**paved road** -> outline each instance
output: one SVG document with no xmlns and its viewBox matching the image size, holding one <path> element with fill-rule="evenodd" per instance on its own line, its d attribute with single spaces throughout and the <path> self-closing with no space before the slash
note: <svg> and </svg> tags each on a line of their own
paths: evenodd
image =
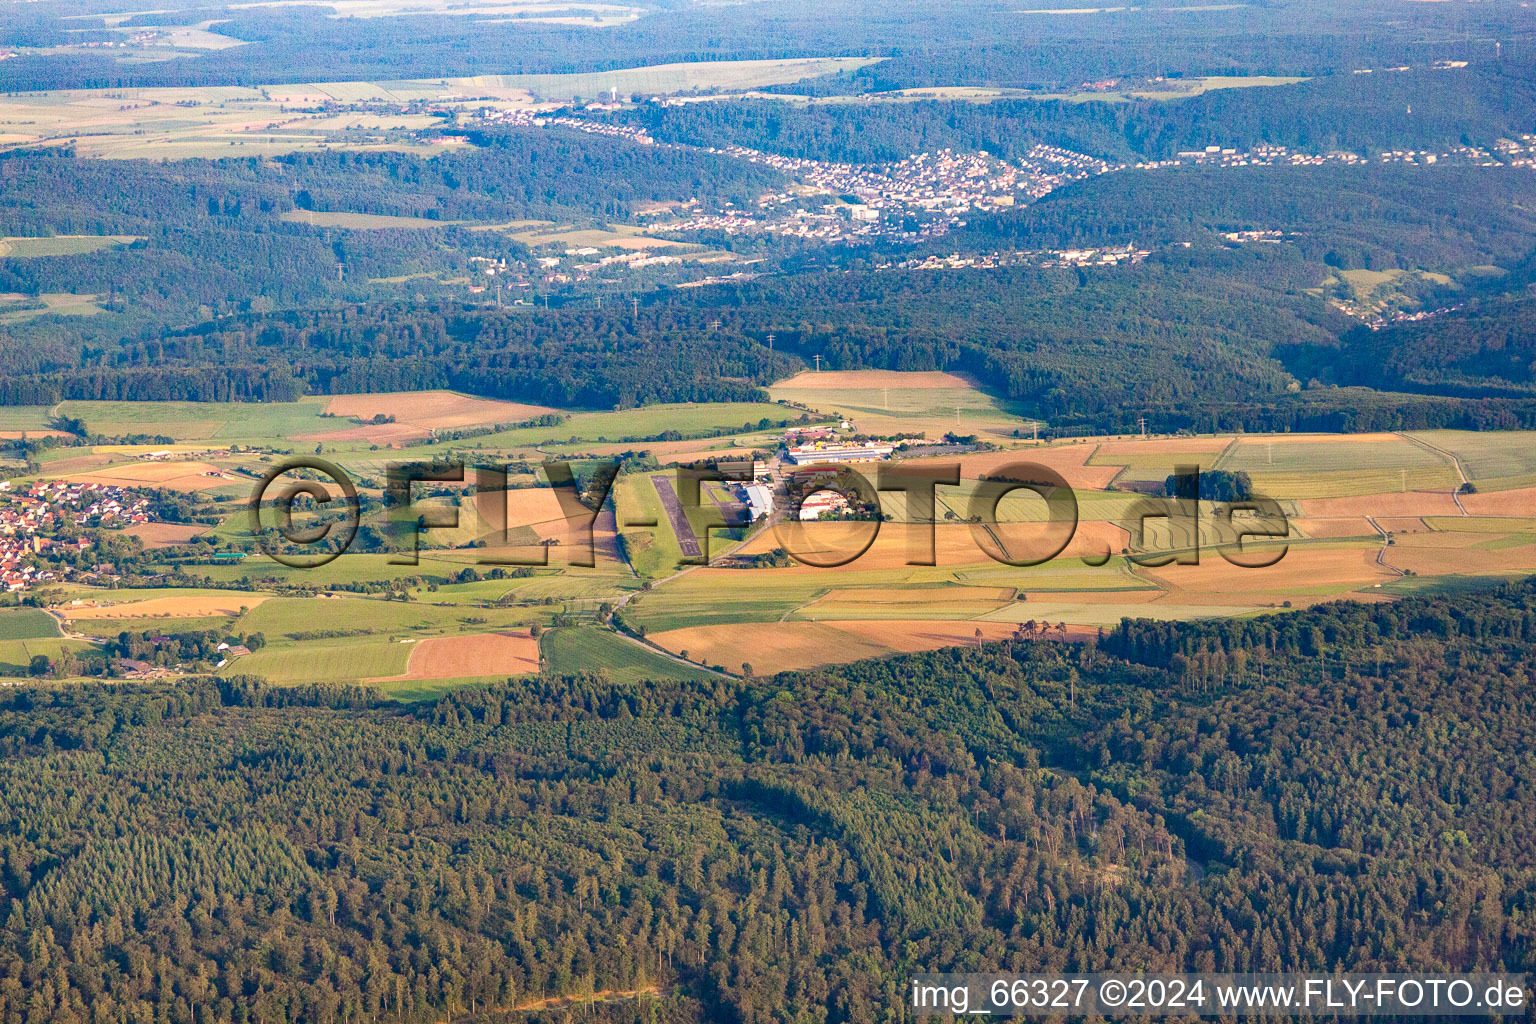
<svg viewBox="0 0 1536 1024">
<path fill-rule="evenodd" d="M 702 556 L 702 550 L 698 539 L 683 510 L 672 481 L 663 475 L 656 475 L 651 478 L 678 541 L 681 552 L 685 557 L 697 558 Z"/>
</svg>

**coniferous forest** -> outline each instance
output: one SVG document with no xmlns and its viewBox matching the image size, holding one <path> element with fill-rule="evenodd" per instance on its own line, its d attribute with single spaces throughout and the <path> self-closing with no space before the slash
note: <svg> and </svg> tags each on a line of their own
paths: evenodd
<svg viewBox="0 0 1536 1024">
<path fill-rule="evenodd" d="M 602 674 L 528 678 L 400 709 L 356 689 L 270 689 L 246 680 L 8 691 L 0 707 L 5 922 L 0 937 L 0 1011 L 6 1020 L 291 1021 L 484 1019 L 522 1005 L 532 1020 L 563 1017 L 541 1000 L 577 995 L 600 1020 L 864 1021 L 897 1019 L 907 971 L 1536 969 L 1536 739 L 1530 730 L 1536 585 L 1469 596 L 1327 606 L 1296 614 L 1198 625 L 1127 621 L 1093 645 L 1009 641 L 766 679 L 617 684 Z"/>
</svg>

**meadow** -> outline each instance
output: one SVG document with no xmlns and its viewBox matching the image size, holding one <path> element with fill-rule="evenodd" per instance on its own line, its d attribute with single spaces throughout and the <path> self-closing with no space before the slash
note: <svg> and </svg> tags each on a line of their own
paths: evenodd
<svg viewBox="0 0 1536 1024">
<path fill-rule="evenodd" d="M 681 665 L 609 630 L 593 626 L 558 627 L 545 632 L 541 639 L 541 652 L 548 670 L 558 674 L 597 671 L 606 672 L 615 682 L 622 683 L 666 676 L 691 679 L 709 678 L 711 674 L 701 669 Z"/>
<path fill-rule="evenodd" d="M 34 639 L 55 638 L 61 635 L 56 620 L 40 609 L 30 608 L 0 609 L 0 641 L 21 641 Z"/>
<path fill-rule="evenodd" d="M 38 237 L 10 237 L 0 238 L 0 258 L 28 258 L 77 255 L 129 244 L 139 239 L 143 236 L 123 235 L 61 235 Z"/>
<path fill-rule="evenodd" d="M 1329 437 L 1244 438 L 1229 447 L 1212 468 L 1233 472 L 1249 472 L 1259 493 L 1281 500 L 1350 496 L 1396 491 L 1451 490 L 1461 481 L 1451 460 L 1403 436 L 1378 434 Z"/>
<path fill-rule="evenodd" d="M 1451 455 L 1460 463 L 1463 472 L 1479 489 L 1493 491 L 1536 486 L 1536 434 L 1525 432 L 1426 431 L 1410 435 Z"/>
<path fill-rule="evenodd" d="M 294 647 L 269 647 L 233 660 L 220 671 L 224 675 L 254 675 L 279 684 L 360 682 L 367 679 L 405 674 L 411 645 L 397 641 L 374 640 L 360 643 L 334 643 L 316 642 Z"/>
</svg>

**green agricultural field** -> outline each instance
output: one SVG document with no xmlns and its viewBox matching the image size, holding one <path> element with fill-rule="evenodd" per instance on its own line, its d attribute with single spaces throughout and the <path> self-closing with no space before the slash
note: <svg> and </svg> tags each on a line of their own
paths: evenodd
<svg viewBox="0 0 1536 1024">
<path fill-rule="evenodd" d="M 1288 472 L 1251 472 L 1255 492 L 1282 501 L 1351 496 L 1392 492 L 1451 490 L 1460 482 L 1453 469 L 1448 467 L 1409 469 L 1405 468 L 1319 472 L 1294 471 Z"/>
<path fill-rule="evenodd" d="M 233 661 L 220 671 L 224 675 L 254 675 L 279 684 L 326 683 L 346 682 L 404 674 L 412 645 L 389 641 L 373 641 L 364 643 L 309 643 L 295 647 L 267 647 Z"/>
<path fill-rule="evenodd" d="M 532 581 L 532 577 L 493 580 L 489 579 L 471 582 L 440 585 L 434 590 L 427 587 L 418 587 L 411 591 L 412 596 L 421 601 L 470 607 L 493 604 L 509 594 L 514 594 Z M 557 570 L 539 570 L 543 572 L 555 573 Z"/>
<path fill-rule="evenodd" d="M 1178 465 L 1197 465 L 1204 469 L 1213 468 L 1227 446 L 1225 439 L 1213 438 L 1209 449 L 1199 450 L 1159 451 L 1154 448 L 1139 448 L 1130 452 L 1117 452 L 1106 454 L 1097 451 L 1086 461 L 1089 466 L 1124 466 L 1116 481 L 1160 481 L 1172 474 Z"/>
<path fill-rule="evenodd" d="M 1014 603 L 1014 588 L 949 586 L 902 589 L 885 587 L 867 588 L 838 588 L 798 609 L 789 617 L 796 621 L 883 620 L 919 619 L 926 620 L 964 620 L 978 618 Z"/>
<path fill-rule="evenodd" d="M 0 258 L 26 258 L 75 255 L 88 253 L 111 247 L 130 244 L 143 236 L 129 235 L 61 235 L 41 237 L 10 237 L 0 238 Z"/>
<path fill-rule="evenodd" d="M 1529 533 L 1536 532 L 1536 519 L 1466 516 L 1468 517 L 1426 517 L 1422 520 L 1430 529 L 1438 532 L 1503 534 L 1508 533 Z"/>
<path fill-rule="evenodd" d="M 168 436 L 181 441 L 282 445 L 293 435 L 331 431 L 351 425 L 351 420 L 321 417 L 329 398 L 319 395 L 294 402 L 256 403 L 132 402 L 69 401 L 61 404 L 60 413 L 84 420 L 91 431 L 108 435 L 151 434 Z"/>
<path fill-rule="evenodd" d="M 1244 439 L 1229 448 L 1214 468 L 1231 472 L 1248 471 L 1258 492 L 1280 500 L 1345 496 L 1398 491 L 1451 489 L 1460 482 L 1450 459 L 1404 438 L 1305 441 Z"/>
<path fill-rule="evenodd" d="M 44 293 L 35 297 L 13 293 L 0 294 L 0 324 L 10 324 L 19 323 L 50 315 L 67 316 L 91 316 L 105 312 L 97 302 L 100 296 L 93 294 L 59 293 Z"/>
<path fill-rule="evenodd" d="M 98 649 L 88 642 L 59 638 L 22 639 L 0 640 L 0 665 L 8 675 L 24 674 L 34 656 L 43 655 L 52 660 L 56 659 L 65 651 L 79 652 Z"/>
<path fill-rule="evenodd" d="M 403 703 L 411 703 L 434 700 L 453 690 L 467 686 L 481 686 L 504 681 L 505 675 L 424 680 L 397 680 L 367 682 L 366 686 L 383 694 L 386 698 Z"/>
<path fill-rule="evenodd" d="M 365 598 L 272 598 L 252 609 L 239 619 L 234 629 L 243 634 L 261 632 L 271 644 L 323 630 L 355 635 L 346 637 L 320 638 L 303 642 L 340 645 L 357 643 L 368 637 L 397 636 L 437 636 L 480 632 L 518 624 L 532 617 L 527 609 L 471 609 Z"/>
<path fill-rule="evenodd" d="M 251 555 L 240 563 L 224 565 L 201 565 L 189 567 L 189 571 L 220 582 L 246 581 L 254 587 L 265 581 L 326 587 L 342 585 L 350 582 L 399 580 L 417 577 L 445 584 L 464 568 L 473 566 L 472 553 L 461 554 L 457 559 L 444 558 L 440 552 L 423 552 L 418 565 L 391 565 L 391 555 L 354 552 L 348 552 L 325 565 L 313 568 L 295 568 L 280 564 L 262 555 Z"/>
<path fill-rule="evenodd" d="M 903 373 L 855 371 L 847 373 L 821 375 L 807 372 L 769 387 L 771 398 L 799 404 L 827 414 L 836 413 L 852 418 L 860 430 L 876 433 L 920 433 L 936 439 L 948 431 L 985 432 L 999 439 L 1017 430 L 1029 430 L 1025 408 L 1002 401 L 964 381 L 933 386 L 930 374 L 913 374 L 910 386 Z"/>
<path fill-rule="evenodd" d="M 583 626 L 558 628 L 546 632 L 541 639 L 540 647 L 546 670 L 555 675 L 601 670 L 608 672 L 615 682 L 623 683 L 667 677 L 691 679 L 710 678 L 712 674 L 695 667 L 683 665 L 602 627 Z"/>
<path fill-rule="evenodd" d="M 206 617 L 157 617 L 101 619 L 77 618 L 70 621 L 71 630 L 89 636 L 113 638 L 122 632 L 139 633 L 148 632 L 174 634 L 207 631 L 233 631 L 236 616 L 210 616 Z"/>
<path fill-rule="evenodd" d="M 1501 431 L 1471 432 L 1447 431 L 1415 432 L 1413 436 L 1452 455 L 1459 461 L 1464 473 L 1481 490 L 1502 490 L 1536 485 L 1536 432 L 1507 432 Z"/>
<path fill-rule="evenodd" d="M 786 620 L 795 617 L 817 617 L 814 604 L 832 591 L 869 587 L 871 605 L 877 601 L 879 593 L 962 584 L 969 587 L 1004 588 L 1030 591 L 1123 591 L 1156 589 L 1126 572 L 1121 558 L 1101 567 L 1090 567 L 1075 559 L 1059 559 L 1040 566 L 1024 568 L 994 563 L 963 569 L 915 566 L 886 569 L 860 569 L 857 561 L 838 569 L 692 572 L 664 582 L 628 605 L 628 616 L 652 632 L 705 625 Z M 939 600 L 921 614 L 893 610 L 887 614 L 871 614 L 857 617 L 892 618 L 955 617 L 938 613 Z M 960 617 L 973 617 L 998 606 L 993 600 Z"/>
<path fill-rule="evenodd" d="M 52 416 L 52 410 L 46 406 L 0 406 L 0 430 L 39 430 L 46 429 Z"/>
<path fill-rule="evenodd" d="M 1256 438 L 1240 440 L 1231 446 L 1215 468 L 1232 472 L 1311 472 L 1448 468 L 1449 461 L 1436 453 L 1403 438 L 1360 440 L 1342 437 L 1336 440 L 1312 441 Z"/>
<path fill-rule="evenodd" d="M 0 609 L 0 641 L 12 641 L 60 637 L 60 632 L 57 622 L 45 612 L 40 609 Z"/>
<path fill-rule="evenodd" d="M 675 535 L 650 477 L 637 474 L 620 476 L 615 484 L 613 497 L 617 518 L 628 558 L 636 573 L 645 578 L 666 577 L 678 571 L 682 555 Z M 629 527 L 621 525 L 639 521 L 656 521 L 656 527 Z"/>
<path fill-rule="evenodd" d="M 787 581 L 785 586 L 763 587 L 759 577 L 737 587 L 716 581 L 703 585 L 681 585 L 682 580 L 646 595 L 629 605 L 629 617 L 651 633 L 693 626 L 776 621 L 788 616 L 797 608 L 824 592 L 833 581 L 821 584 L 801 578 Z"/>
<path fill-rule="evenodd" d="M 623 442 L 627 438 L 651 438 L 674 429 L 685 437 L 745 429 L 744 432 L 755 432 L 759 421 L 765 418 L 775 422 L 798 417 L 801 412 L 773 403 L 700 403 L 652 405 L 630 410 L 574 413 L 557 426 L 517 428 L 465 441 L 416 446 L 406 450 L 412 457 L 427 457 L 440 452 L 479 449 L 504 450 L 530 447 L 553 441 Z"/>
</svg>

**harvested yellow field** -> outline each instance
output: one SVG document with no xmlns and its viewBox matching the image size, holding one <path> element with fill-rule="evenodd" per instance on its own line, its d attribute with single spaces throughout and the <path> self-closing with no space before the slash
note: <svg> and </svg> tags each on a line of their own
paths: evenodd
<svg viewBox="0 0 1536 1024">
<path fill-rule="evenodd" d="M 0 439 L 7 440 L 53 438 L 62 438 L 71 436 L 64 432 L 45 428 L 46 429 L 10 430 L 0 430 Z"/>
<path fill-rule="evenodd" d="M 1297 503 L 1303 518 L 1326 518 L 1368 516 L 1459 516 L 1460 511 L 1449 491 L 1411 491 L 1378 493 L 1347 497 L 1304 499 Z"/>
<path fill-rule="evenodd" d="M 718 625 L 684 628 L 651 635 L 650 639 L 667 649 L 702 664 L 719 665 L 732 672 L 742 672 L 744 663 L 755 675 L 807 669 L 894 654 L 932 650 L 975 643 L 994 641 L 1016 636 L 1019 625 L 1009 622 L 953 621 L 918 619 L 840 622 L 835 625 L 817 622 L 798 622 Z M 1097 631 L 1069 628 L 1064 635 L 1053 628 L 1043 636 L 1047 639 L 1081 639 Z"/>
<path fill-rule="evenodd" d="M 63 606 L 53 609 L 68 619 L 189 618 L 238 615 L 266 601 L 270 595 L 244 592 L 231 592 L 227 594 L 178 596 L 115 604 L 100 604 L 88 602 Z"/>
<path fill-rule="evenodd" d="M 723 666 L 730 672 L 741 672 L 743 663 L 749 664 L 755 674 L 767 674 L 831 664 L 840 664 L 894 653 L 894 648 L 833 626 L 811 622 L 785 622 L 711 625 L 684 628 L 652 634 L 648 639 L 670 651 L 702 664 Z"/>
<path fill-rule="evenodd" d="M 993 528 L 983 549 L 990 554 L 1000 553 L 1015 561 L 1031 561 L 1050 553 L 1061 541 L 1061 534 L 1046 524 L 1001 522 Z M 1125 528 L 1113 522 L 1081 520 L 1065 548 L 1056 557 L 1062 559 L 1080 558 L 1099 559 L 1122 552 L 1130 544 L 1130 534 Z"/>
<path fill-rule="evenodd" d="M 146 549 L 158 549 L 185 543 L 206 532 L 212 527 L 204 524 L 146 523 L 132 525 L 124 531 L 126 535 L 139 538 L 143 542 Z"/>
<path fill-rule="evenodd" d="M 870 587 L 836 588 L 796 611 L 795 619 L 818 621 L 868 619 L 874 620 L 925 617 L 951 619 L 978 616 L 996 609 L 1014 600 L 1015 588 L 943 586 L 915 588 Z"/>
<path fill-rule="evenodd" d="M 980 630 L 983 643 L 1015 636 L 1016 624 L 997 622 L 909 620 L 883 621 L 838 623 L 838 629 L 881 645 L 900 653 L 909 653 L 977 643 L 976 633 Z M 1071 638 L 1082 633 L 1069 628 L 1066 637 Z M 1053 629 L 1047 636 L 1051 638 L 1062 637 Z"/>
<path fill-rule="evenodd" d="M 146 462 L 60 476 L 73 482 L 92 483 L 108 486 L 155 488 L 188 492 L 225 486 L 234 479 L 215 466 L 204 462 Z"/>
<path fill-rule="evenodd" d="M 486 676 L 512 676 L 539 672 L 540 665 L 539 642 L 526 632 L 498 632 L 465 636 L 435 638 L 419 641 L 413 645 L 404 674 L 367 680 L 373 682 L 445 679 Z"/>
<path fill-rule="evenodd" d="M 1129 465 L 1141 460 L 1160 459 L 1164 456 L 1175 457 L 1185 455 L 1218 454 L 1224 450 L 1233 438 L 1225 436 L 1193 436 L 1143 439 L 1112 439 L 1101 442 L 1092 460 L 1099 463 Z"/>
<path fill-rule="evenodd" d="M 1140 570 L 1140 574 L 1169 590 L 1170 602 L 1192 605 L 1267 605 L 1289 600 L 1298 606 L 1332 598 L 1351 591 L 1397 578 L 1396 574 L 1376 562 L 1379 543 L 1356 546 L 1293 546 L 1277 564 L 1263 568 L 1249 568 L 1233 565 L 1214 551 L 1203 552 L 1199 565 L 1187 566 L 1174 565 Z M 1393 556 L 1392 564 L 1401 566 Z"/>
<path fill-rule="evenodd" d="M 1105 488 L 1119 472 L 1120 466 L 1090 464 L 1090 457 L 1094 455 L 1094 446 L 1085 444 L 1041 446 L 962 455 L 957 458 L 912 459 L 909 464 L 921 466 L 926 462 L 960 464 L 962 480 L 978 479 L 984 476 L 1009 476 L 1008 468 L 1027 464 L 1042 466 L 1057 472 L 1074 488 L 1082 490 L 1099 490 Z"/>
<path fill-rule="evenodd" d="M 548 407 L 478 398 L 445 391 L 341 395 L 333 398 L 326 405 L 326 413 L 339 417 L 353 417 L 367 421 L 379 415 L 393 416 L 397 423 L 425 429 L 451 428 L 519 422 L 557 411 Z"/>
<path fill-rule="evenodd" d="M 1392 566 L 1421 575 L 1444 575 L 1511 572 L 1536 570 L 1536 535 L 1521 531 L 1502 535 L 1473 532 L 1438 532 L 1413 534 L 1395 538 L 1386 557 Z"/>
<path fill-rule="evenodd" d="M 1536 517 L 1536 488 L 1523 488 L 1514 490 L 1460 495 L 1461 504 L 1470 515 L 1493 516 Z"/>
<path fill-rule="evenodd" d="M 942 522 L 936 525 L 884 522 L 867 550 L 841 568 L 858 571 L 906 568 L 914 552 L 926 552 L 927 537 L 932 534 L 934 562 L 939 568 L 1002 564 L 992 555 L 1000 553 L 1016 561 L 1033 561 L 1044 557 L 1061 544 L 1062 538 L 1057 528 L 1031 523 L 999 523 L 989 534 L 983 527 Z M 737 553 L 742 555 L 763 554 L 782 547 L 812 564 L 770 570 L 776 573 L 812 572 L 825 573 L 828 565 L 852 555 L 865 546 L 875 524 L 866 522 L 783 522 L 751 538 Z M 1100 557 L 1121 552 L 1130 541 L 1127 531 L 1115 523 L 1082 520 L 1058 558 Z"/>
<path fill-rule="evenodd" d="M 1392 534 L 1419 533 L 1428 532 L 1431 528 L 1422 517 L 1395 517 L 1393 518 L 1378 518 L 1376 521 L 1381 528 Z"/>
<path fill-rule="evenodd" d="M 934 547 L 937 565 L 943 566 L 984 564 L 991 561 L 973 538 L 969 526 L 949 524 L 931 526 L 923 524 L 851 522 L 784 522 L 753 537 L 741 550 L 742 554 L 766 553 L 781 547 L 818 564 L 771 570 L 775 572 L 827 572 L 819 565 L 849 556 L 864 546 L 875 526 L 879 532 L 870 548 L 850 563 L 848 567 L 861 570 L 899 568 L 908 564 L 909 543 L 924 544 L 930 530 L 935 538 Z"/>
<path fill-rule="evenodd" d="M 1312 539 L 1332 539 L 1358 537 L 1369 537 L 1378 535 L 1364 516 L 1343 518 L 1302 518 L 1291 520 L 1291 526 L 1305 537 Z"/>
<path fill-rule="evenodd" d="M 498 532 L 512 527 L 546 525 L 565 530 L 566 515 L 553 488 L 539 487 L 535 488 L 516 488 L 501 492 L 489 491 L 476 494 L 475 509 L 487 530 Z"/>
</svg>

